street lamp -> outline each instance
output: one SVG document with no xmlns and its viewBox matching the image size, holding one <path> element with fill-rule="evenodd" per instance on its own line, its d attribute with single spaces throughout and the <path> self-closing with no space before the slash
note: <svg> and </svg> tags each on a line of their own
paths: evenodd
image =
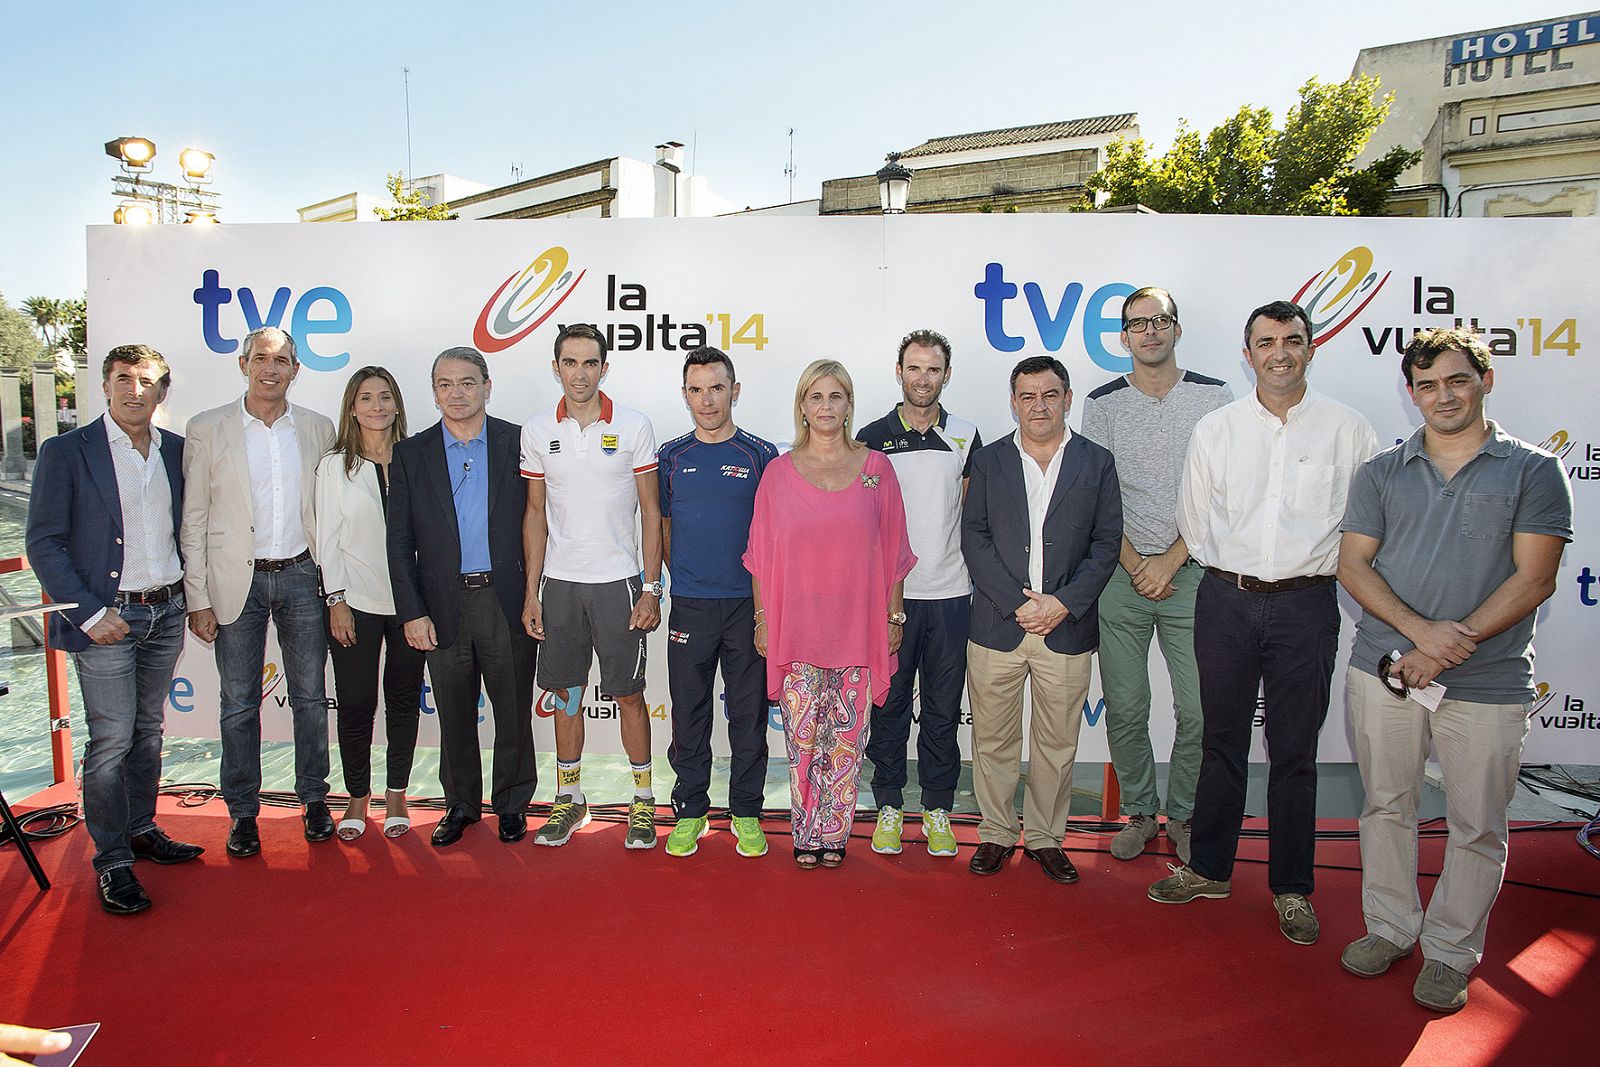
<svg viewBox="0 0 1600 1067">
<path fill-rule="evenodd" d="M 882 214 L 905 214 L 912 174 L 910 170 L 898 162 L 901 153 L 894 151 L 887 153 L 885 166 L 876 172 L 876 178 L 879 186 Z"/>
<path fill-rule="evenodd" d="M 147 180 L 142 176 L 152 171 L 157 148 L 149 138 L 125 136 L 106 142 L 105 153 L 119 162 L 123 174 L 113 176 L 113 194 L 120 202 L 112 217 L 118 225 L 141 225 L 157 223 L 215 223 L 219 194 L 200 187 L 213 181 L 215 157 L 211 152 L 188 146 L 177 155 L 183 185 Z"/>
</svg>

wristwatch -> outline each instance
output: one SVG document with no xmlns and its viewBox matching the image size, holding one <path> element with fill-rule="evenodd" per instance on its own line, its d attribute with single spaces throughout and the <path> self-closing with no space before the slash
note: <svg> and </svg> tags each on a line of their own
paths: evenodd
<svg viewBox="0 0 1600 1067">
<path fill-rule="evenodd" d="M 890 613 L 888 616 L 888 621 L 890 624 L 903 626 L 906 622 L 907 616 L 904 611 Z"/>
<path fill-rule="evenodd" d="M 346 602 L 346 595 L 342 592 L 337 592 L 328 595 L 326 598 L 326 606 L 331 607 Z"/>
<path fill-rule="evenodd" d="M 659 580 L 642 583 L 642 592 L 650 593 L 659 599 L 663 596 L 663 583 Z"/>
</svg>

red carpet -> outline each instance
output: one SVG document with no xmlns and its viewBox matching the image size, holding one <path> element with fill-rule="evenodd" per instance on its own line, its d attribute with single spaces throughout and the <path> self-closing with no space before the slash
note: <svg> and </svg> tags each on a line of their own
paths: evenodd
<svg viewBox="0 0 1600 1067">
<path fill-rule="evenodd" d="M 489 819 L 447 851 L 429 847 L 426 824 L 396 843 L 371 828 L 356 844 L 306 845 L 295 812 L 267 811 L 260 858 L 229 860 L 221 804 L 180 810 L 164 799 L 161 822 L 172 835 L 208 846 L 204 859 L 182 867 L 137 866 L 156 907 L 140 917 L 114 918 L 99 911 L 83 828 L 37 847 L 56 887 L 38 895 L 14 847 L 0 848 L 0 1019 L 41 1026 L 104 1023 L 81 1062 L 86 1067 L 155 1064 L 741 1064 L 779 1059 L 823 1063 L 1230 1063 L 1452 1064 L 1593 1062 L 1592 1006 L 1600 1002 L 1600 912 L 1593 898 L 1508 885 L 1491 922 L 1487 962 L 1474 974 L 1468 1009 L 1447 1019 L 1415 1006 L 1409 996 L 1419 957 L 1370 982 L 1345 975 L 1336 962 L 1342 946 L 1361 934 L 1357 872 L 1319 870 L 1320 944 L 1292 946 L 1277 932 L 1262 864 L 1240 864 L 1233 899 L 1164 908 L 1143 897 L 1169 856 L 1114 862 L 1098 836 L 1069 838 L 1083 883 L 1058 887 L 1019 854 L 1001 875 L 978 879 L 959 861 L 933 859 L 915 841 L 901 857 L 878 857 L 856 840 L 842 870 L 798 871 L 781 836 L 762 860 L 739 859 L 721 828 L 688 860 L 623 850 L 621 826 L 595 824 L 561 850 L 498 843 Z M 1564 832 L 1515 834 L 1509 878 L 1593 892 L 1600 869 Z M 1354 842 L 1322 845 L 1323 863 L 1357 865 Z M 71 799 L 60 787 L 18 805 L 18 809 Z M 1437 870 L 1440 843 L 1425 843 L 1424 869 Z"/>
</svg>

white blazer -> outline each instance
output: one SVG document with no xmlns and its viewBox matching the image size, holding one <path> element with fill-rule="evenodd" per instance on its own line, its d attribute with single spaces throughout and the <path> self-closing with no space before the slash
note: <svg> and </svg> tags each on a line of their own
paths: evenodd
<svg viewBox="0 0 1600 1067">
<path fill-rule="evenodd" d="M 333 452 L 323 457 L 316 470 L 315 507 L 315 556 L 321 568 L 324 587 L 329 593 L 343 590 L 351 607 L 366 613 L 385 616 L 396 614 L 387 560 L 386 525 L 374 464 L 364 459 L 359 461 L 353 476 L 346 476 L 345 456 Z"/>
<path fill-rule="evenodd" d="M 180 538 L 185 564 L 185 595 L 189 612 L 211 607 L 222 626 L 238 621 L 254 578 L 254 515 L 240 399 L 191 417 L 185 430 L 183 519 Z M 301 466 L 301 510 L 308 546 L 315 546 L 312 482 L 318 460 L 327 452 L 336 434 L 329 418 L 297 405 L 291 405 Z"/>
</svg>

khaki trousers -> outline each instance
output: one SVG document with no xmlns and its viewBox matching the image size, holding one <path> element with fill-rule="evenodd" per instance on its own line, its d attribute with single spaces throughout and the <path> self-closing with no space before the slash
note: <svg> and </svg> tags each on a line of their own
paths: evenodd
<svg viewBox="0 0 1600 1067">
<path fill-rule="evenodd" d="M 1419 942 L 1424 957 L 1468 974 L 1482 959 L 1488 917 L 1504 878 L 1508 833 L 1507 809 L 1515 790 L 1522 748 L 1529 730 L 1528 705 L 1475 703 L 1446 698 L 1432 715 L 1414 700 L 1397 698 L 1374 676 L 1351 667 L 1347 674 L 1346 701 L 1365 793 L 1359 825 L 1363 873 L 1362 903 L 1367 930 L 1403 948 Z M 1443 868 L 1424 915 L 1417 884 L 1417 806 L 1430 739 L 1437 753 L 1444 779 L 1448 836 Z"/>
<path fill-rule="evenodd" d="M 1032 709 L 1029 734 L 1029 768 L 1023 808 L 1023 846 L 1030 848 L 1060 847 L 1070 810 L 1072 774 L 1083 707 L 1090 686 L 1092 652 L 1069 656 L 1048 649 L 1042 636 L 1025 633 L 1019 647 L 1007 653 L 968 642 L 968 695 L 973 718 L 974 783 L 981 811 L 980 840 L 1010 847 L 1018 841 L 1014 799 L 1021 768 L 1024 681 L 1030 682 Z"/>
</svg>

